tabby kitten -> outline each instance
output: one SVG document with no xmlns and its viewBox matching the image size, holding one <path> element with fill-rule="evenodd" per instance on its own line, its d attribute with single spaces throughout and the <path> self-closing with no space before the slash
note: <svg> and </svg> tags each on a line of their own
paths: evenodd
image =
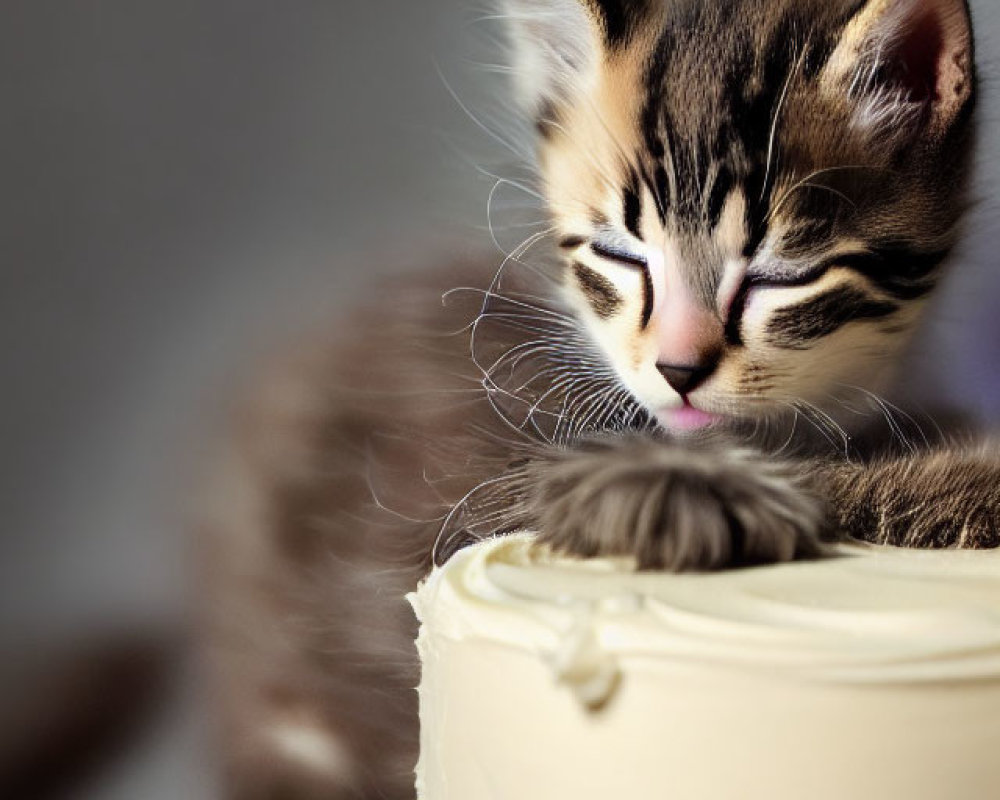
<svg viewBox="0 0 1000 800">
<path fill-rule="evenodd" d="M 267 383 L 249 414 L 208 532 L 217 552 L 213 625 L 233 797 L 411 798 L 417 737 L 414 620 L 402 600 L 431 565 L 471 540 L 530 526 L 560 550 L 583 555 L 632 554 L 642 567 L 689 571 L 817 555 L 832 536 L 923 547 L 1000 547 L 1000 458 L 984 447 L 879 448 L 859 423 L 863 402 L 876 398 L 939 280 L 958 233 L 972 144 L 975 77 L 969 11 L 964 0 L 504 0 L 520 103 L 537 123 L 539 168 L 558 253 L 552 264 L 526 247 L 511 254 L 492 284 L 475 262 L 445 269 L 381 297 L 382 312 L 361 314 L 349 330 L 305 348 Z"/>
</svg>

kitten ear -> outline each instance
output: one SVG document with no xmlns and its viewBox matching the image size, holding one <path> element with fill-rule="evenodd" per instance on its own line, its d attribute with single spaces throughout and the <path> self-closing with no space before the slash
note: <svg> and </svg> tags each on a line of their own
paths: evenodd
<svg viewBox="0 0 1000 800">
<path fill-rule="evenodd" d="M 922 120 L 930 131 L 939 134 L 947 130 L 972 98 L 974 91 L 973 40 L 967 0 L 870 0 L 848 25 L 826 68 L 826 79 L 834 81 L 840 92 L 846 84 L 849 96 L 857 105 L 855 120 L 861 127 L 876 127 Z"/>
<path fill-rule="evenodd" d="M 508 27 L 515 86 L 518 99 L 529 113 L 537 114 L 547 106 L 564 100 L 581 87 L 597 62 L 601 41 L 586 0 L 502 0 Z"/>
</svg>

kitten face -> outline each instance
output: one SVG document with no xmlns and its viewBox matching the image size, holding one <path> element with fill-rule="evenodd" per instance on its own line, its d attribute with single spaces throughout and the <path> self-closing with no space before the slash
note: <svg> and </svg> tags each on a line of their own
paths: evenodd
<svg viewBox="0 0 1000 800">
<path fill-rule="evenodd" d="M 523 64 L 522 91 L 539 124 L 541 173 L 566 260 L 566 293 L 626 387 L 668 428 L 693 429 L 732 417 L 756 418 L 804 401 L 824 406 L 845 387 L 877 385 L 913 328 L 953 243 L 962 209 L 974 93 L 971 34 L 965 0 L 543 0 L 508 0 Z"/>
</svg>

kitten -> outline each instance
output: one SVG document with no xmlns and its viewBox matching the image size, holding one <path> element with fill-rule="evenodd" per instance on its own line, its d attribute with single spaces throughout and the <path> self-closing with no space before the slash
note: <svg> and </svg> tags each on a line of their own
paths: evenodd
<svg viewBox="0 0 1000 800">
<path fill-rule="evenodd" d="M 412 798 L 417 729 L 412 615 L 401 599 L 433 565 L 475 539 L 528 526 L 560 550 L 581 555 L 632 554 L 645 569 L 698 570 L 819 555 L 825 539 L 838 536 L 919 547 L 1000 547 L 1000 458 L 986 447 L 883 448 L 857 424 L 859 408 L 878 394 L 931 296 L 958 236 L 974 134 L 975 77 L 969 9 L 962 0 L 505 0 L 521 105 L 537 123 L 539 166 L 556 244 L 553 264 L 526 248 L 513 253 L 491 285 L 476 265 L 461 264 L 389 290 L 347 330 L 310 344 L 268 381 L 249 412 L 206 533 L 214 552 L 212 629 L 225 716 L 231 797 Z"/>
</svg>

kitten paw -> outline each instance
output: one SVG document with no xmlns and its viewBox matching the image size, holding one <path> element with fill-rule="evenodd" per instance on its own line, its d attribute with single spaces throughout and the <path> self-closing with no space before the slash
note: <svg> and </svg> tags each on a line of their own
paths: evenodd
<svg viewBox="0 0 1000 800">
<path fill-rule="evenodd" d="M 593 441 L 573 450 L 561 451 L 526 468 L 529 519 L 537 526 L 542 540 L 561 552 L 587 557 L 614 555 L 635 556 L 640 568 L 679 571 L 709 570 L 745 564 L 779 562 L 821 555 L 826 516 L 821 504 L 800 487 L 790 465 L 765 459 L 752 451 L 707 449 L 635 439 L 609 439 Z"/>
<path fill-rule="evenodd" d="M 837 505 L 840 509 L 841 527 L 854 538 L 885 545 L 932 549 L 952 548 L 991 549 L 1000 547 L 1000 462 L 995 453 L 942 451 L 913 458 L 896 460 L 873 465 L 841 484 Z"/>
</svg>

